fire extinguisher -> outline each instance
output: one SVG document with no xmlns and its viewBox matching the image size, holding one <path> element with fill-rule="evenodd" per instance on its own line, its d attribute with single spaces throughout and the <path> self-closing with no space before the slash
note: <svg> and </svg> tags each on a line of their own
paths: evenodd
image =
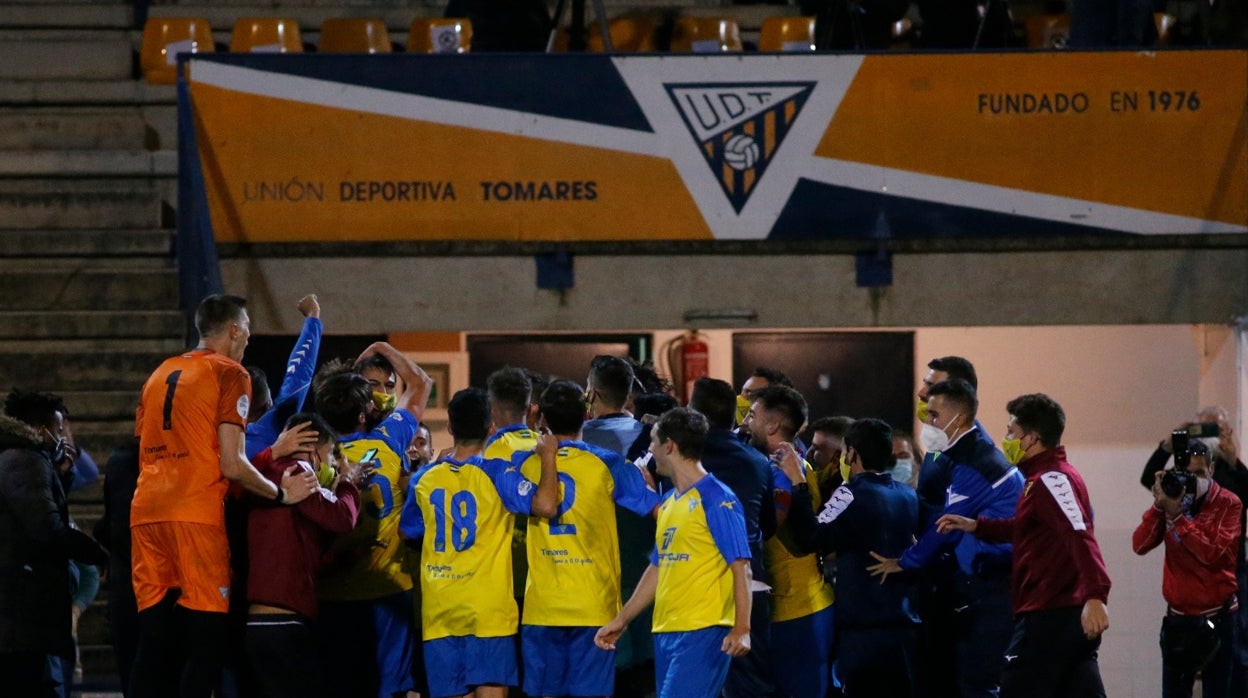
<svg viewBox="0 0 1248 698">
<path fill-rule="evenodd" d="M 695 330 L 670 340 L 665 346 L 665 351 L 661 353 L 666 359 L 671 377 L 680 401 L 686 403 L 692 391 L 693 383 L 700 378 L 709 376 L 709 349 L 705 337 Z"/>
</svg>

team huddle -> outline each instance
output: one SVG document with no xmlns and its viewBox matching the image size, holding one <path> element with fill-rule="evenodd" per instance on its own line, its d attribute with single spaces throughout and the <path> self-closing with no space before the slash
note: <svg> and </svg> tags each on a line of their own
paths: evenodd
<svg viewBox="0 0 1248 698">
<path fill-rule="evenodd" d="M 656 691 L 658 696 L 920 696 L 922 624 L 940 629 L 938 593 L 983 603 L 958 621 L 965 629 L 942 640 L 960 655 L 949 663 L 959 685 L 1013 686 L 1013 695 L 1096 695 L 1096 658 L 1109 584 L 1092 532 L 1086 489 L 1061 452 L 1062 409 L 1040 394 L 1013 400 L 1005 455 L 977 429 L 975 386 L 946 372 L 923 387 L 925 462 L 894 455 L 901 436 L 877 419 L 848 420 L 838 428 L 816 422 L 810 450 L 798 438 L 808 415 L 801 393 L 764 373 L 741 393 L 722 380 L 699 379 L 685 407 L 643 378 L 634 363 L 605 355 L 592 361 L 585 387 L 508 366 L 491 374 L 486 387 L 456 391 L 446 407 L 452 444 L 435 457 L 422 415 L 434 384 L 420 367 L 384 341 L 368 347 L 356 361 L 315 365 L 321 330 L 314 296 L 299 303 L 307 319 L 277 396 L 239 363 L 251 329 L 242 298 L 212 295 L 196 312 L 201 345 L 162 364 L 144 386 L 135 429 L 140 438 L 140 475 L 132 506 L 133 576 L 141 623 L 131 696 L 208 695 L 217 681 L 231 635 L 230 610 L 244 609 L 243 661 L 257 694 L 279 696 L 400 696 L 427 688 L 431 696 L 504 696 L 517 685 L 529 696 L 609 696 Z M 1034 550 L 1013 550 L 1020 532 L 1045 535 L 1060 551 L 1043 553 L 1046 565 L 1068 563 L 1068 579 L 1036 585 L 1041 569 L 1018 569 Z M 1071 627 L 1069 608 L 1083 645 L 1060 666 L 1029 647 Z M 1010 607 L 1022 600 L 1030 611 L 1056 614 L 1039 631 L 1017 625 Z M 226 499 L 234 489 L 245 534 L 228 534 Z M 1065 499 L 1037 501 L 1031 483 L 1070 487 Z M 1020 519 L 1029 494 L 1040 519 Z M 938 507 L 929 505 L 924 488 L 940 490 Z"/>
</svg>

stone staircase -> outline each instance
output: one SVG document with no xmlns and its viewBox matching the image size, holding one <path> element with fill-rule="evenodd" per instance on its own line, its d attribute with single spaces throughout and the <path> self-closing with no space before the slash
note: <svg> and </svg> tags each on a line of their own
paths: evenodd
<svg viewBox="0 0 1248 698">
<path fill-rule="evenodd" d="M 0 390 L 15 386 L 56 392 L 66 398 L 76 439 L 103 468 L 111 451 L 133 431 L 133 415 L 140 384 L 160 361 L 184 347 L 185 322 L 179 309 L 178 279 L 172 256 L 171 204 L 176 187 L 175 93 L 172 87 L 150 87 L 134 78 L 136 37 L 130 3 L 79 0 L 73 4 L 38 2 L 0 5 Z M 113 655 L 108 643 L 105 587 L 99 600 L 80 620 L 80 641 L 87 689 L 107 689 L 117 684 Z M 89 531 L 103 511 L 99 481 L 71 495 L 72 513 L 81 527 Z"/>
</svg>

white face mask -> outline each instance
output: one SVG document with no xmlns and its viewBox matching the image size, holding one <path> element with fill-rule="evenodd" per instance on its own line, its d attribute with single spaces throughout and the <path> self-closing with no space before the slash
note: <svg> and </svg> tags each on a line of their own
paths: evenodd
<svg viewBox="0 0 1248 698">
<path fill-rule="evenodd" d="M 925 451 L 930 453 L 935 452 L 942 452 L 949 447 L 950 439 L 949 435 L 945 431 L 956 417 L 956 414 L 946 425 L 944 429 L 926 423 L 922 425 L 920 433 L 920 441 Z"/>
<path fill-rule="evenodd" d="M 913 473 L 914 462 L 910 459 L 898 459 L 894 467 L 891 472 L 893 480 L 904 484 L 909 483 Z"/>
</svg>

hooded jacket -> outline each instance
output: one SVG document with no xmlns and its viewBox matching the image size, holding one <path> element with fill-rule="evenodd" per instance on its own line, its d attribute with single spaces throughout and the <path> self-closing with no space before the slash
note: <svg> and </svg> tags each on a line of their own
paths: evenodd
<svg viewBox="0 0 1248 698">
<path fill-rule="evenodd" d="M 0 417 L 0 653 L 23 652 L 62 652 L 71 642 L 70 598 L 71 588 L 70 558 L 92 564 L 107 563 L 107 553 L 87 535 L 70 527 L 65 492 L 40 444 L 20 422 Z"/>
</svg>

